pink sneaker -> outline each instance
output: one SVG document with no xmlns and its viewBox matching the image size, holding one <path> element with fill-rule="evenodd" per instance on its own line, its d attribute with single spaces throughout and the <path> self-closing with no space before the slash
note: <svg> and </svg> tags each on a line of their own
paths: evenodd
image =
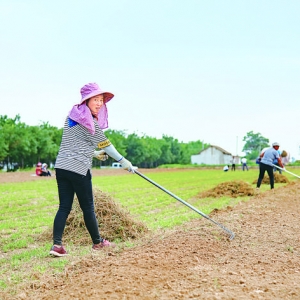
<svg viewBox="0 0 300 300">
<path fill-rule="evenodd" d="M 56 246 L 52 246 L 52 247 L 49 254 L 54 256 L 59 257 L 66 256 L 67 254 L 67 252 L 63 246 L 60 247 Z"/>
<path fill-rule="evenodd" d="M 113 247 L 117 246 L 115 244 L 104 239 L 103 240 L 103 241 L 98 244 L 93 244 L 92 249 L 95 250 L 100 250 L 107 247 Z"/>
</svg>

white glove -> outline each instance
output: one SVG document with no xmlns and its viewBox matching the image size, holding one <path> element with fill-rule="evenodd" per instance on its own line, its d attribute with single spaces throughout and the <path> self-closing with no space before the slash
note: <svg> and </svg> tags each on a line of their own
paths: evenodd
<svg viewBox="0 0 300 300">
<path fill-rule="evenodd" d="M 94 152 L 93 156 L 99 160 L 104 161 L 108 159 L 108 154 L 107 156 L 104 150 L 99 150 L 101 151 L 94 151 Z"/>
<path fill-rule="evenodd" d="M 132 165 L 130 161 L 129 161 L 123 157 L 120 161 L 119 159 L 119 163 L 123 166 L 121 167 L 129 172 L 134 173 L 134 170 Z"/>
</svg>

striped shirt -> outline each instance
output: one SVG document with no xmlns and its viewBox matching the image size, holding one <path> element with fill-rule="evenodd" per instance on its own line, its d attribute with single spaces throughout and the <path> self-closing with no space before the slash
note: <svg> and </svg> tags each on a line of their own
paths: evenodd
<svg viewBox="0 0 300 300">
<path fill-rule="evenodd" d="M 63 131 L 62 140 L 57 158 L 55 164 L 55 168 L 57 168 L 71 171 L 85 176 L 90 168 L 91 170 L 94 151 L 97 148 L 103 148 L 111 145 L 110 141 L 109 141 L 100 128 L 97 121 L 94 118 L 95 131 L 94 135 L 89 132 L 87 128 L 74 121 L 68 117 L 65 122 Z"/>
</svg>

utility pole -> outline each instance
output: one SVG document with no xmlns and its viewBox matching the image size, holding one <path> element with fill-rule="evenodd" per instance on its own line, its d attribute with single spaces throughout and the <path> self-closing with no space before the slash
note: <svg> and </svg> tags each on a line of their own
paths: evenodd
<svg viewBox="0 0 300 300">
<path fill-rule="evenodd" d="M 236 155 L 238 155 L 238 136 L 236 136 Z"/>
</svg>

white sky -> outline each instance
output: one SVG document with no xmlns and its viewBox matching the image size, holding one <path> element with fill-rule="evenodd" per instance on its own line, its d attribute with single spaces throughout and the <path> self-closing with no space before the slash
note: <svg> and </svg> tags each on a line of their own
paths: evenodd
<svg viewBox="0 0 300 300">
<path fill-rule="evenodd" d="M 199 140 L 219 146 L 233 153 L 240 153 L 244 145 L 243 138 L 249 131 L 259 132 L 271 142 L 277 141 L 296 158 L 300 158 L 299 116 L 300 100 L 300 1 L 270 1 L 164 0 L 143 1 L 139 0 L 43 1 L 0 0 L 0 70 L 1 114 L 13 118 L 19 113 L 22 121 L 29 125 L 37 125 L 44 121 L 61 128 L 65 118 L 72 106 L 80 101 L 80 87 L 89 82 L 97 82 L 101 88 L 116 94 L 108 106 L 110 128 L 160 138 L 165 134 L 186 142 Z"/>
</svg>

